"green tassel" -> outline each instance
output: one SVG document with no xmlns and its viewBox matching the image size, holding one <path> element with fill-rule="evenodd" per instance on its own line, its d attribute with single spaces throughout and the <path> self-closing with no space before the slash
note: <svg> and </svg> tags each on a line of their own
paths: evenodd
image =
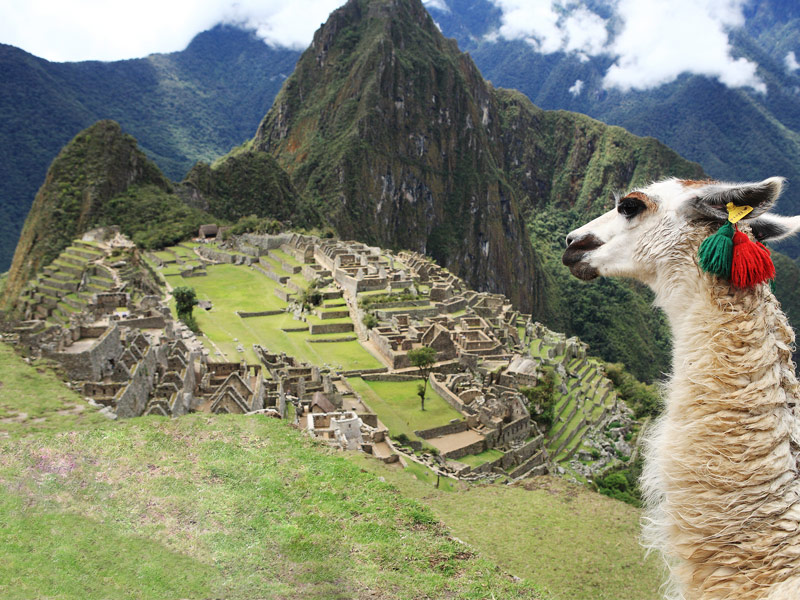
<svg viewBox="0 0 800 600">
<path fill-rule="evenodd" d="M 733 254 L 733 245 L 734 225 L 728 220 L 718 231 L 705 239 L 700 246 L 698 253 L 700 267 L 705 271 L 713 274 L 725 279 L 730 279 Z"/>
</svg>

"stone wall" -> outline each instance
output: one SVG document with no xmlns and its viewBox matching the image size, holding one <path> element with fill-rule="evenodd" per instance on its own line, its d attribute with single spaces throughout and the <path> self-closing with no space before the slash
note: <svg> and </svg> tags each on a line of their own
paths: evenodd
<svg viewBox="0 0 800 600">
<path fill-rule="evenodd" d="M 310 324 L 310 334 L 313 335 L 322 334 L 343 333 L 355 331 L 352 323 L 336 323 L 334 324 Z"/>
<path fill-rule="evenodd" d="M 408 300 L 404 301 L 394 301 L 375 303 L 370 304 L 364 308 L 371 310 L 375 309 L 379 310 L 384 309 L 414 307 L 425 307 L 429 305 L 428 300 Z"/>
<path fill-rule="evenodd" d="M 410 318 L 421 320 L 425 318 L 437 317 L 440 313 L 439 309 L 435 307 L 421 307 L 417 308 L 410 308 L 399 313 L 395 311 L 379 310 L 374 311 L 379 320 L 387 321 L 390 320 L 394 314 L 408 314 Z"/>
<path fill-rule="evenodd" d="M 444 383 L 444 381 L 440 382 L 431 374 L 429 378 L 429 382 L 432 388 L 441 396 L 442 396 L 449 405 L 456 410 L 462 413 L 464 412 L 464 404 L 459 397 L 452 392 Z"/>
<path fill-rule="evenodd" d="M 263 268 L 259 265 L 253 264 L 253 268 L 264 275 L 282 285 L 288 281 L 289 277 L 284 275 L 280 275 L 276 273 L 268 268 Z"/>
<path fill-rule="evenodd" d="M 198 246 L 198 253 L 206 259 L 218 262 L 233 264 L 234 262 L 234 255 L 224 252 L 219 251 L 209 246 L 201 245 L 203 246 Z"/>
<path fill-rule="evenodd" d="M 389 373 L 377 373 L 375 374 L 366 374 L 361 378 L 367 381 L 382 381 L 397 382 L 417 380 L 421 378 L 417 375 L 411 374 Z"/>
<path fill-rule="evenodd" d="M 504 425 L 497 441 L 498 445 L 507 445 L 513 442 L 523 440 L 528 437 L 530 430 L 530 417 L 526 415 L 508 424 Z"/>
<path fill-rule="evenodd" d="M 139 329 L 162 329 L 166 327 L 166 322 L 163 316 L 150 316 L 152 317 L 147 317 L 119 320 L 118 325 Z"/>
<path fill-rule="evenodd" d="M 270 250 L 279 249 L 282 245 L 291 243 L 294 234 L 288 233 L 283 233 L 274 235 L 246 233 L 248 234 L 242 234 L 241 239 L 248 244 L 262 249 L 267 251 Z"/>
<path fill-rule="evenodd" d="M 67 352 L 53 352 L 43 351 L 42 356 L 56 361 L 62 365 L 69 379 L 79 381 L 101 381 L 113 368 L 111 361 L 116 360 L 122 352 L 119 327 L 113 324 L 110 328 L 104 329 L 104 333 L 84 352 L 71 353 Z"/>
<path fill-rule="evenodd" d="M 241 318 L 246 318 L 266 316 L 271 316 L 283 314 L 286 311 L 280 310 L 273 310 L 269 311 L 248 312 L 242 311 L 236 311 L 236 314 Z"/>
<path fill-rule="evenodd" d="M 287 290 L 280 288 L 275 288 L 274 293 L 283 301 L 288 303 L 294 299 L 294 295 Z"/>
<path fill-rule="evenodd" d="M 350 316 L 349 310 L 328 310 L 328 311 L 320 309 L 316 311 L 318 317 L 323 320 L 339 318 L 345 318 Z"/>
<path fill-rule="evenodd" d="M 415 431 L 414 433 L 419 437 L 427 440 L 436 437 L 464 432 L 468 430 L 468 424 L 464 421 L 456 421 L 443 426 L 436 427 L 424 430 Z"/>
<path fill-rule="evenodd" d="M 445 303 L 436 303 L 435 305 L 437 309 L 441 312 L 448 313 L 454 313 L 466 309 L 467 305 L 466 299 L 462 297 Z"/>
<path fill-rule="evenodd" d="M 533 456 L 529 459 L 521 464 L 518 468 L 510 472 L 510 476 L 513 478 L 517 478 L 527 474 L 535 469 L 545 465 L 547 455 L 543 448 L 538 455 Z"/>
<path fill-rule="evenodd" d="M 483 440 L 479 440 L 470 445 L 447 452 L 442 455 L 446 458 L 454 460 L 461 457 L 472 454 L 476 454 L 482 452 L 486 449 L 486 442 Z"/>
<path fill-rule="evenodd" d="M 153 389 L 160 357 L 165 364 L 167 357 L 158 355 L 163 353 L 163 349 L 151 345 L 142 359 L 136 366 L 132 374 L 130 382 L 117 398 L 117 417 L 122 418 L 128 418 L 141 415 L 146 407 L 149 397 Z"/>
</svg>

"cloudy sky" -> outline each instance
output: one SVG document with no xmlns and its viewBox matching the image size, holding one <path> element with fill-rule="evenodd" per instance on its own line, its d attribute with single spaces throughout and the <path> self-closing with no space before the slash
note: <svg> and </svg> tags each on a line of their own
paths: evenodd
<svg viewBox="0 0 800 600">
<path fill-rule="evenodd" d="M 731 87 L 747 86 L 759 91 L 766 91 L 753 62 L 732 56 L 728 35 L 731 29 L 744 25 L 743 7 L 749 0 L 603 0 L 612 19 L 605 19 L 576 0 L 489 0 L 502 10 L 502 25 L 489 39 L 523 40 L 541 53 L 570 52 L 583 59 L 603 54 L 613 60 L 603 84 L 625 90 L 651 88 L 671 81 L 686 71 L 711 76 Z M 256 30 L 266 43 L 302 49 L 308 45 L 315 30 L 343 0 L 139 0 L 125 3 L 115 0 L 0 0 L 0 40 L 52 61 L 115 60 L 183 49 L 195 34 L 221 22 L 241 24 Z M 447 0 L 423 0 L 435 17 L 437 12 L 450 10 Z M 787 59 L 787 69 L 793 64 Z"/>
</svg>

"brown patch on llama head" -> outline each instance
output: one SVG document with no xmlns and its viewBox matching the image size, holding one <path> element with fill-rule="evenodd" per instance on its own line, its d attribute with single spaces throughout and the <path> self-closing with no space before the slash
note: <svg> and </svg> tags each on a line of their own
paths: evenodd
<svg viewBox="0 0 800 600">
<path fill-rule="evenodd" d="M 704 180 L 695 180 L 679 179 L 678 183 L 685 187 L 702 187 L 709 184 L 718 183 L 717 181 L 709 178 Z"/>
<path fill-rule="evenodd" d="M 636 191 L 629 193 L 620 200 L 624 200 L 626 198 L 631 198 L 639 200 L 645 204 L 647 210 L 655 210 L 657 207 L 657 203 L 648 196 L 641 192 Z"/>
</svg>

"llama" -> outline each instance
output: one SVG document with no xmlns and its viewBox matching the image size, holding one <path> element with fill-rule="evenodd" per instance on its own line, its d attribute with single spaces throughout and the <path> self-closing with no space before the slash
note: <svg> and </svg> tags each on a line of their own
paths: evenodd
<svg viewBox="0 0 800 600">
<path fill-rule="evenodd" d="M 733 184 L 710 181 L 664 180 L 636 190 L 617 200 L 616 208 L 568 234 L 563 261 L 577 278 L 589 280 L 602 275 L 635 278 L 653 288 L 656 305 L 666 312 L 673 335 L 672 375 L 666 385 L 664 412 L 646 434 L 644 471 L 641 482 L 646 508 L 643 524 L 645 545 L 662 553 L 670 571 L 664 597 L 670 600 L 800 600 L 800 391 L 791 357 L 794 334 L 767 283 L 739 290 L 726 280 L 703 271 L 697 264 L 700 243 L 728 220 L 727 203 L 755 208 L 737 227 L 759 241 L 782 239 L 800 230 L 800 217 L 783 217 L 767 213 L 781 193 L 783 179 L 775 177 L 757 183 Z"/>
</svg>

